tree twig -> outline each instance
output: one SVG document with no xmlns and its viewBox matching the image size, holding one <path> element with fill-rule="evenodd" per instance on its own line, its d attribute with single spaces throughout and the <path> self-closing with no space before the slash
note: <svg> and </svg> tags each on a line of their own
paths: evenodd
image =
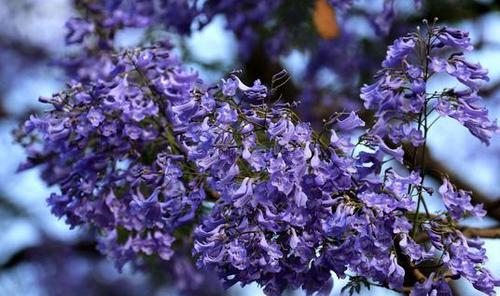
<svg viewBox="0 0 500 296">
<path fill-rule="evenodd" d="M 463 228 L 462 231 L 465 236 L 470 237 L 494 238 L 500 238 L 500 228 Z"/>
</svg>

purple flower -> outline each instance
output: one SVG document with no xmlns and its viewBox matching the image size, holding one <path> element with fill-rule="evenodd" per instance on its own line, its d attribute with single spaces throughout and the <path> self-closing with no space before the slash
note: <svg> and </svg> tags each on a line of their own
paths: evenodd
<svg viewBox="0 0 500 296">
<path fill-rule="evenodd" d="M 68 31 L 65 37 L 66 44 L 71 44 L 82 43 L 85 37 L 89 35 L 93 29 L 93 25 L 85 20 L 81 18 L 77 18 L 73 17 L 68 20 L 65 25 Z"/>
<path fill-rule="evenodd" d="M 434 256 L 434 254 L 426 251 L 423 246 L 420 245 L 415 242 L 412 238 L 405 234 L 403 234 L 402 238 L 399 243 L 399 244 L 403 251 L 413 262 L 418 263 L 425 260 L 432 259 Z"/>
<path fill-rule="evenodd" d="M 437 36 L 439 43 L 435 46 L 440 47 L 448 46 L 450 47 L 454 47 L 461 50 L 466 50 L 468 51 L 473 49 L 470 38 L 469 37 L 469 33 L 460 30 L 455 28 L 444 27 L 438 31 Z"/>
<path fill-rule="evenodd" d="M 236 95 L 236 90 L 237 92 L 239 82 L 238 81 L 237 79 L 229 78 L 226 80 L 222 79 L 222 91 L 225 96 L 229 96 L 231 97 Z"/>
<path fill-rule="evenodd" d="M 411 290 L 410 296 L 424 296 L 435 295 L 452 296 L 453 294 L 448 284 L 442 278 L 434 282 L 434 273 L 430 273 L 432 274 L 422 283 L 417 283 L 412 291 Z"/>
<path fill-rule="evenodd" d="M 237 111 L 233 109 L 227 103 L 225 104 L 224 104 L 218 109 L 217 114 L 217 121 L 222 124 L 230 124 L 236 122 L 238 117 Z"/>
<path fill-rule="evenodd" d="M 105 120 L 105 116 L 103 115 L 101 110 L 96 109 L 92 107 L 89 111 L 87 115 L 87 118 L 90 122 L 93 127 L 97 127 Z"/>
<path fill-rule="evenodd" d="M 438 40 L 438 44 L 433 43 L 427 44 L 424 37 L 419 38 L 415 33 L 398 39 L 389 47 L 386 58 L 382 64 L 383 69 L 377 73 L 377 79 L 373 84 L 364 86 L 361 90 L 361 98 L 364 102 L 365 107 L 374 110 L 377 121 L 371 130 L 371 134 L 381 137 L 388 136 L 395 144 L 408 142 L 417 147 L 424 143 L 422 132 L 422 113 L 424 109 L 430 110 L 431 106 L 435 106 L 438 113 L 443 116 L 449 116 L 455 119 L 470 130 L 472 134 L 488 145 L 489 139 L 500 130 L 495 121 L 488 118 L 486 109 L 479 104 L 480 98 L 477 94 L 480 87 L 489 80 L 487 71 L 478 64 L 471 63 L 466 60 L 462 52 L 452 54 L 449 58 L 442 57 L 443 53 L 442 48 L 465 50 L 470 50 L 470 41 L 467 33 L 455 29 L 434 27 L 427 33 Z M 468 88 L 464 90 L 446 89 L 431 96 L 426 94 L 427 80 L 432 78 L 431 74 L 440 72 L 447 73 Z M 428 60 L 423 61 L 417 57 L 417 52 L 429 52 Z M 419 124 L 409 121 L 408 118 L 418 115 L 421 119 Z M 424 73 L 423 69 L 427 69 L 428 73 Z"/>
<path fill-rule="evenodd" d="M 459 81 L 473 90 L 477 90 L 489 80 L 487 75 L 488 71 L 482 68 L 480 64 L 475 64 L 468 62 L 464 59 L 463 55 L 454 55 L 448 62 L 446 69 L 446 72 L 452 76 L 456 77 Z"/>
<path fill-rule="evenodd" d="M 142 130 L 138 126 L 131 124 L 126 124 L 124 128 L 124 134 L 133 140 L 139 140 L 142 134 Z"/>
<path fill-rule="evenodd" d="M 244 96 L 244 100 L 250 103 L 255 104 L 260 104 L 267 96 L 267 87 L 262 84 L 260 80 L 258 80 L 254 81 L 253 85 L 250 87 L 246 85 L 237 77 L 233 75 L 233 78 L 230 80 L 237 82 L 238 88 L 243 92 Z"/>
<path fill-rule="evenodd" d="M 348 131 L 361 127 L 365 126 L 365 124 L 363 120 L 361 120 L 355 112 L 351 112 L 348 117 L 347 117 L 342 120 L 338 120 L 337 124 L 337 128 L 342 131 Z"/>
<path fill-rule="evenodd" d="M 395 67 L 401 64 L 401 63 L 408 55 L 414 51 L 416 44 L 415 40 L 413 38 L 401 37 L 394 41 L 393 45 L 389 46 L 385 60 L 381 63 L 383 67 Z"/>
<path fill-rule="evenodd" d="M 402 163 L 403 161 L 404 152 L 402 148 L 403 147 L 391 148 L 385 144 L 385 142 L 381 138 L 377 136 L 376 138 L 379 149 L 385 153 L 393 157 L 398 161 Z"/>
<path fill-rule="evenodd" d="M 486 213 L 481 204 L 472 207 L 470 193 L 465 191 L 461 190 L 456 191 L 451 184 L 447 178 L 443 178 L 443 184 L 439 188 L 439 192 L 442 197 L 446 207 L 448 210 L 452 218 L 458 220 L 462 218 L 467 214 L 470 214 L 477 217 L 483 217 Z"/>
<path fill-rule="evenodd" d="M 353 0 L 329 0 L 330 4 L 335 7 L 341 10 L 345 10 L 351 7 L 353 3 Z"/>
<path fill-rule="evenodd" d="M 488 145 L 492 136 L 500 132 L 500 129 L 497 124 L 496 120 L 490 120 L 488 117 L 488 111 L 485 107 L 478 104 L 481 99 L 475 91 L 469 91 L 456 91 L 447 95 L 444 99 L 438 99 L 435 103 L 436 111 L 442 116 L 447 116 L 456 120 L 466 127 L 470 132 L 484 143 Z M 454 99 L 454 103 L 451 103 L 449 99 Z"/>
<path fill-rule="evenodd" d="M 394 4 L 394 0 L 384 0 L 382 12 L 376 16 L 374 20 L 373 21 L 375 29 L 379 32 L 379 34 L 387 35 L 388 34 L 391 27 L 392 22 L 395 16 Z"/>
</svg>

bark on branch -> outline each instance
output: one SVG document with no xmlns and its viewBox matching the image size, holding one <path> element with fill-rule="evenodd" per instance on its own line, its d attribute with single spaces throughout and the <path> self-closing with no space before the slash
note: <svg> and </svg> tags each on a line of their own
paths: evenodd
<svg viewBox="0 0 500 296">
<path fill-rule="evenodd" d="M 470 237 L 494 238 L 500 238 L 500 228 L 465 228 L 461 231 L 463 232 L 465 236 Z"/>
</svg>

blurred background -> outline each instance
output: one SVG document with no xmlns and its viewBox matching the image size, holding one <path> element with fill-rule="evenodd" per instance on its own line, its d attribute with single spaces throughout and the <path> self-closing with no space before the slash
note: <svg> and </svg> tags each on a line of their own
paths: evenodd
<svg viewBox="0 0 500 296">
<path fill-rule="evenodd" d="M 70 0 L 0 0 L 0 283 L 0 295 L 177 295 L 176 285 L 161 275 L 148 276 L 129 270 L 119 273 L 96 249 L 90 234 L 80 229 L 69 230 L 65 224 L 51 215 L 44 200 L 55 188 L 49 188 L 41 181 L 38 171 L 34 170 L 17 174 L 16 169 L 25 156 L 22 148 L 14 143 L 12 131 L 32 113 L 43 112 L 44 106 L 38 102 L 38 96 L 48 96 L 63 88 L 69 76 L 54 62 L 77 52 L 78 48 L 66 45 L 64 24 L 68 18 L 79 14 Z M 227 15 L 220 14 L 201 30 L 182 37 L 173 34 L 169 37 L 176 46 L 179 55 L 200 72 L 203 79 L 212 83 L 234 69 L 242 69 L 246 79 L 250 81 L 258 77 L 269 83 L 271 75 L 284 68 L 291 72 L 292 83 L 288 85 L 288 95 L 302 99 L 303 116 L 316 123 L 338 108 L 360 109 L 359 86 L 368 83 L 383 58 L 386 48 L 398 36 L 414 29 L 425 18 L 440 17 L 440 24 L 450 24 L 470 32 L 476 49 L 469 57 L 489 69 L 491 80 L 482 92 L 493 118 L 500 118 L 500 1 L 474 0 L 455 0 L 423 1 L 421 8 L 415 8 L 413 1 L 395 1 L 397 14 L 390 29 L 381 37 L 363 17 L 368 12 L 376 12 L 382 9 L 383 1 L 355 0 L 352 17 L 337 20 L 340 32 L 331 41 L 320 40 L 314 49 L 299 46 L 282 51 L 278 50 L 268 57 L 258 53 L 273 47 L 258 41 L 251 51 L 242 52 L 240 35 L 228 29 Z M 496 227 L 500 220 L 500 139 L 496 136 L 488 148 L 473 138 L 466 129 L 450 121 L 443 120 L 438 122 L 430 136 L 429 144 L 431 172 L 445 172 L 454 180 L 457 186 L 474 192 L 476 201 L 484 202 L 490 213 L 486 219 L 465 221 L 470 227 Z M 485 239 L 489 258 L 488 267 L 495 275 L 500 276 L 500 240 Z M 116 43 L 124 47 L 137 44 L 145 32 L 140 28 L 123 29 L 115 38 Z M 263 295 L 258 286 L 234 287 L 225 293 L 232 295 Z M 457 295 L 480 295 L 467 284 L 460 282 L 453 287 Z M 363 55 L 364 60 L 353 66 L 341 56 L 352 52 Z M 397 293 L 373 287 L 371 291 L 361 291 L 365 295 L 398 295 Z M 338 295 L 345 282 L 341 280 L 335 280 L 333 295 Z M 221 295 L 207 290 L 207 295 Z M 431 207 L 440 208 L 440 203 L 434 203 Z M 353 73 L 361 73 L 352 80 Z"/>
</svg>

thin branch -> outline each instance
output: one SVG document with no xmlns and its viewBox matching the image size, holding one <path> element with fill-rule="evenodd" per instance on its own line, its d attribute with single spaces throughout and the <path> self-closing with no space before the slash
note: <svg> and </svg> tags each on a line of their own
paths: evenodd
<svg viewBox="0 0 500 296">
<path fill-rule="evenodd" d="M 427 278 L 417 267 L 412 264 L 411 263 L 412 272 L 418 282 L 424 282 Z"/>
<path fill-rule="evenodd" d="M 493 238 L 500 238 L 500 228 L 466 228 L 462 229 L 463 234 L 468 237 L 472 237 Z"/>
<path fill-rule="evenodd" d="M 46 48 L 29 42 L 25 40 L 18 40 L 12 37 L 5 35 L 0 35 L 0 48 L 3 48 L 3 50 L 13 50 L 16 54 L 28 59 L 37 61 L 46 60 L 50 59 L 52 55 L 48 52 Z"/>
<path fill-rule="evenodd" d="M 103 256 L 97 251 L 95 242 L 87 241 L 82 241 L 74 243 L 69 243 L 54 241 L 50 241 L 41 245 L 33 246 L 29 246 L 21 249 L 14 253 L 7 261 L 0 263 L 0 270 L 6 270 L 11 269 L 23 263 L 30 262 L 39 258 L 43 258 L 46 254 L 51 253 L 55 254 L 59 252 L 63 249 L 68 249 L 79 252 L 80 254 L 84 254 L 90 257 L 100 258 L 99 257 Z"/>
<path fill-rule="evenodd" d="M 425 160 L 426 173 L 437 182 L 441 182 L 442 176 L 447 176 L 456 187 L 464 190 L 472 192 L 471 197 L 474 203 L 482 203 L 487 211 L 487 215 L 500 222 L 500 196 L 489 197 L 468 182 L 462 177 L 457 174 L 443 164 L 432 155 L 431 151 L 427 151 L 427 156 Z M 405 153 L 409 155 L 411 151 L 410 147 L 404 147 Z"/>
<path fill-rule="evenodd" d="M 500 91 L 500 80 L 496 82 L 489 84 L 485 87 L 480 90 L 478 94 L 482 97 L 487 98 L 491 96 L 497 92 Z"/>
</svg>

